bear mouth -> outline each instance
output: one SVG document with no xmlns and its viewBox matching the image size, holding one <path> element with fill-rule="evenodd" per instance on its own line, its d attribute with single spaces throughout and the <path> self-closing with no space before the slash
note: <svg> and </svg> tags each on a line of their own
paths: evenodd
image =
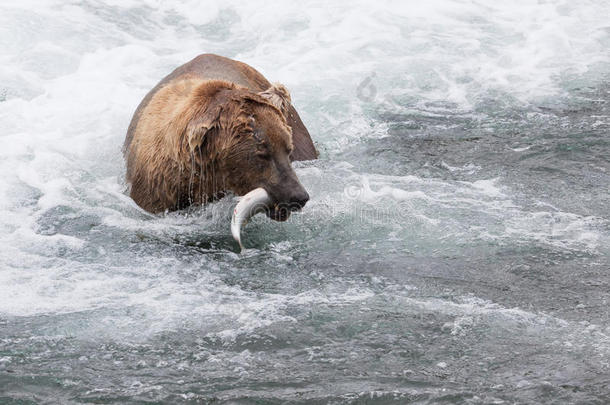
<svg viewBox="0 0 610 405">
<path fill-rule="evenodd" d="M 292 211 L 298 211 L 298 209 L 294 207 L 285 206 L 281 204 L 275 204 L 271 206 L 266 211 L 266 215 L 271 219 L 275 221 L 282 222 L 286 221 L 290 216 Z"/>
</svg>

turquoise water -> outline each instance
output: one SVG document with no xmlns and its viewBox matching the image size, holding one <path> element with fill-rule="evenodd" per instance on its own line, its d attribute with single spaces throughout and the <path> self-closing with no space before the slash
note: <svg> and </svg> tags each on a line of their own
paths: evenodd
<svg viewBox="0 0 610 405">
<path fill-rule="evenodd" d="M 505 4 L 443 0 L 427 2 L 302 2 L 298 4 L 166 2 L 106 1 L 73 2 L 6 1 L 0 10 L 0 404 L 52 403 L 397 404 L 606 403 L 610 392 L 610 320 L 608 290 L 610 283 L 610 85 L 610 8 L 604 1 L 521 1 Z M 201 52 L 213 52 L 248 62 L 272 81 L 285 83 L 322 156 L 317 161 L 296 163 L 296 171 L 312 197 L 303 212 L 280 224 L 258 215 L 242 232 L 248 250 L 241 255 L 228 230 L 233 201 L 230 197 L 200 209 L 154 217 L 142 211 L 126 196 L 121 148 L 129 119 L 142 97 L 168 72 Z"/>
</svg>

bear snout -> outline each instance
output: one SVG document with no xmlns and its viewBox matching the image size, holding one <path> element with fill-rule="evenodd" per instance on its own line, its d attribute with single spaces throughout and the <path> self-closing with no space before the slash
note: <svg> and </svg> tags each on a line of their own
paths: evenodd
<svg viewBox="0 0 610 405">
<path fill-rule="evenodd" d="M 291 195 L 289 202 L 290 206 L 295 208 L 292 210 L 296 211 L 299 210 L 305 206 L 305 205 L 308 201 L 310 197 L 306 190 L 302 189 Z"/>
<path fill-rule="evenodd" d="M 309 195 L 305 189 L 299 184 L 299 187 L 292 190 L 288 190 L 284 189 L 281 197 L 276 194 L 275 203 L 271 204 L 267 212 L 267 216 L 273 220 L 282 222 L 287 220 L 292 212 L 300 211 L 305 205 L 309 199 Z"/>
</svg>

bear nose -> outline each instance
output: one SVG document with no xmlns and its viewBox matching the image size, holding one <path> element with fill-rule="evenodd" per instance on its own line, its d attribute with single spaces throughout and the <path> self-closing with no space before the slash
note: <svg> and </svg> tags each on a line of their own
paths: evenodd
<svg viewBox="0 0 610 405">
<path fill-rule="evenodd" d="M 303 208 L 309 199 L 309 194 L 304 190 L 303 190 L 296 193 L 291 196 L 290 201 L 291 206 L 295 206 L 296 209 L 300 209 Z"/>
</svg>

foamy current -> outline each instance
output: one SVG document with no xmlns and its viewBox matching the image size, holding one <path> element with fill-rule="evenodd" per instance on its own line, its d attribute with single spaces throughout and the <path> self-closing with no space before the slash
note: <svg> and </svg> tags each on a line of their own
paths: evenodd
<svg viewBox="0 0 610 405">
<path fill-rule="evenodd" d="M 222 1 L 4 1 L 0 5 L 0 403 L 228 403 L 376 404 L 431 403 L 605 403 L 610 395 L 610 187 L 610 4 L 605 1 L 351 1 L 252 2 Z M 269 79 L 286 85 L 322 156 L 317 161 L 294 164 L 312 199 L 301 213 L 282 224 L 257 216 L 242 232 L 247 249 L 242 255 L 230 235 L 229 222 L 234 201 L 229 197 L 201 209 L 155 216 L 142 211 L 127 195 L 121 149 L 128 123 L 139 101 L 164 75 L 200 53 L 211 52 L 252 64 Z"/>
</svg>

